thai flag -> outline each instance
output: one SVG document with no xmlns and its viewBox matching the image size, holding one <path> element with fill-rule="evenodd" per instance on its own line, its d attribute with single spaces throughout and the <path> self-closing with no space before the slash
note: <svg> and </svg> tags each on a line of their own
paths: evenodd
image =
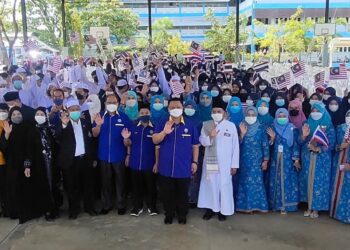
<svg viewBox="0 0 350 250">
<path fill-rule="evenodd" d="M 313 142 L 315 142 L 327 147 L 328 147 L 329 143 L 329 141 L 325 133 L 321 128 L 319 125 L 314 132 L 312 137 L 310 141 Z"/>
<path fill-rule="evenodd" d="M 266 71 L 267 73 L 269 70 L 269 62 L 263 62 L 259 64 L 254 66 L 254 68 L 255 72 L 259 73 L 260 72 Z"/>
</svg>

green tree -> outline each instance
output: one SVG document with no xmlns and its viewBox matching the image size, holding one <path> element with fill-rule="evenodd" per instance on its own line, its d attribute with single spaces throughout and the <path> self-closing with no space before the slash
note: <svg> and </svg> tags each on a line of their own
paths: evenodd
<svg viewBox="0 0 350 250">
<path fill-rule="evenodd" d="M 167 50 L 169 54 L 169 55 L 173 56 L 176 54 L 185 54 L 190 52 L 189 49 L 190 43 L 188 42 L 182 41 L 180 35 L 178 34 L 176 34 L 169 39 L 168 44 Z"/>
<path fill-rule="evenodd" d="M 214 52 L 223 52 L 228 60 L 233 60 L 235 55 L 236 30 L 236 18 L 233 12 L 228 18 L 226 24 L 221 24 L 219 20 L 214 16 L 214 13 L 210 8 L 206 15 L 207 20 L 211 21 L 211 28 L 205 33 L 206 37 L 204 43 L 204 48 Z M 239 38 L 240 44 L 244 44 L 248 38 L 248 33 L 246 29 L 248 19 L 244 16 L 240 17 L 240 36 Z"/>
<path fill-rule="evenodd" d="M 168 18 L 163 18 L 155 21 L 152 26 L 152 29 L 154 32 L 152 39 L 153 40 L 152 42 L 155 47 L 159 50 L 164 50 L 172 36 L 169 31 L 173 28 L 173 22 Z"/>
</svg>

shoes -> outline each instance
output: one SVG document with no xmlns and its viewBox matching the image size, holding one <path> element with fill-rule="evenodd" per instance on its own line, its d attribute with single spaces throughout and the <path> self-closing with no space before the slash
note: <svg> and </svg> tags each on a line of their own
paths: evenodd
<svg viewBox="0 0 350 250">
<path fill-rule="evenodd" d="M 185 225 L 187 222 L 187 221 L 186 217 L 179 217 L 178 219 L 178 223 L 181 225 Z"/>
<path fill-rule="evenodd" d="M 148 208 L 148 213 L 151 217 L 152 216 L 158 215 L 158 212 L 156 208 Z"/>
<path fill-rule="evenodd" d="M 46 221 L 50 222 L 48 221 L 54 221 L 56 217 L 53 213 L 46 213 L 45 216 Z"/>
<path fill-rule="evenodd" d="M 75 214 L 70 214 L 69 216 L 69 220 L 73 220 L 77 219 L 77 216 L 79 215 Z"/>
<path fill-rule="evenodd" d="M 304 212 L 304 217 L 309 217 L 311 214 L 311 210 L 308 210 Z"/>
<path fill-rule="evenodd" d="M 112 210 L 110 209 L 103 209 L 98 213 L 101 215 L 106 215 Z"/>
<path fill-rule="evenodd" d="M 281 210 L 280 213 L 282 215 L 287 215 L 287 211 L 285 210 Z"/>
<path fill-rule="evenodd" d="M 164 218 L 164 224 L 172 224 L 173 222 L 173 217 L 167 216 Z"/>
<path fill-rule="evenodd" d="M 126 211 L 126 209 L 124 208 L 120 209 L 118 209 L 118 215 L 125 215 Z"/>
<path fill-rule="evenodd" d="M 226 220 L 226 216 L 221 214 L 219 211 L 218 216 L 218 220 L 221 221 L 225 221 Z"/>
<path fill-rule="evenodd" d="M 205 213 L 202 218 L 204 219 L 202 220 L 209 220 L 213 217 L 214 213 L 211 209 L 207 209 Z"/>
<path fill-rule="evenodd" d="M 138 217 L 141 213 L 142 215 L 143 209 L 142 208 L 138 209 L 140 208 L 133 208 L 130 213 L 131 217 L 132 216 Z"/>
<path fill-rule="evenodd" d="M 311 219 L 315 219 L 319 217 L 319 215 L 317 211 L 313 211 L 310 216 Z"/>
</svg>

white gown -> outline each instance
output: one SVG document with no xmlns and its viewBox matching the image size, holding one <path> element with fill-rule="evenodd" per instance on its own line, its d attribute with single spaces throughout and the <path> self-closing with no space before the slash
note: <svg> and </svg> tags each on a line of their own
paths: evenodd
<svg viewBox="0 0 350 250">
<path fill-rule="evenodd" d="M 227 120 L 224 120 L 217 125 L 217 129 L 219 132 L 216 138 L 217 142 L 217 159 L 219 167 L 219 172 L 208 172 L 206 165 L 206 152 L 205 154 L 203 164 L 203 168 L 199 192 L 198 207 L 211 209 L 215 212 L 219 212 L 224 215 L 234 215 L 234 206 L 233 189 L 231 172 L 231 168 L 239 168 L 239 143 L 237 131 L 235 124 Z M 205 132 L 203 128 L 200 137 L 200 143 L 205 147 L 211 146 L 212 144 L 209 136 Z M 213 122 L 212 120 L 207 122 Z"/>
</svg>

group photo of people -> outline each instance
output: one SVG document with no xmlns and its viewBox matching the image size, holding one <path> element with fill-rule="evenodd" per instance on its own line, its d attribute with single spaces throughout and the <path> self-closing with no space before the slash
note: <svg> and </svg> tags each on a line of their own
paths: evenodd
<svg viewBox="0 0 350 250">
<path fill-rule="evenodd" d="M 285 84 L 285 78 L 272 81 L 261 76 L 261 68 L 236 66 L 228 67 L 222 54 L 205 59 L 172 56 L 157 52 L 151 53 L 147 59 L 134 54 L 125 52 L 109 60 L 94 58 L 63 58 L 58 54 L 50 60 L 27 61 L 21 66 L 14 65 L 0 69 L 0 206 L 2 216 L 18 220 L 20 224 L 42 216 L 49 222 L 63 216 L 75 221 L 83 212 L 95 217 L 112 213 L 118 216 L 163 215 L 165 224 L 172 224 L 175 218 L 180 225 L 191 219 L 191 209 L 201 209 L 204 220 L 217 219 L 222 222 L 236 213 L 250 214 L 276 212 L 276 216 L 286 216 L 293 212 L 302 211 L 301 216 L 315 220 L 320 216 L 328 216 L 343 223 L 350 223 L 350 92 L 340 93 L 324 81 L 312 91 L 297 82 Z"/>
</svg>

